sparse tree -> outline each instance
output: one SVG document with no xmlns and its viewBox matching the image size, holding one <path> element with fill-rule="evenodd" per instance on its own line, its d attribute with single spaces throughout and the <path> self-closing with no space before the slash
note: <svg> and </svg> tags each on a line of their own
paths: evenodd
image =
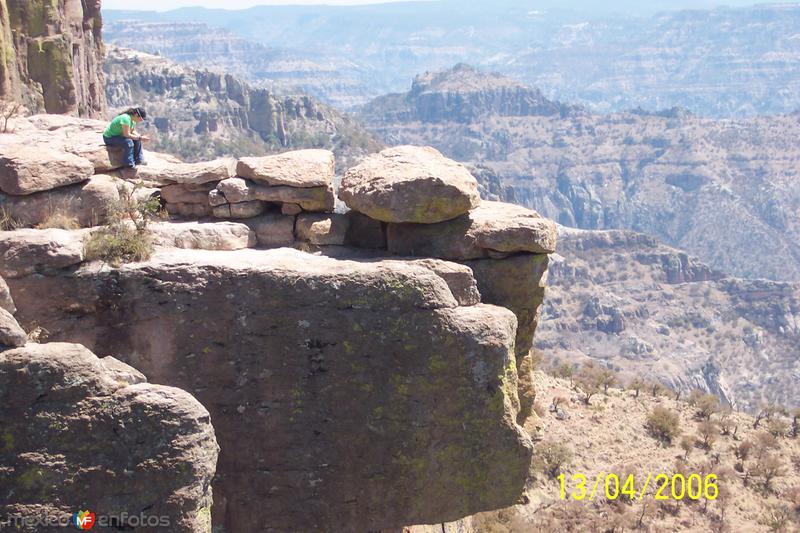
<svg viewBox="0 0 800 533">
<path fill-rule="evenodd" d="M 719 430 L 716 423 L 714 421 L 704 420 L 698 424 L 697 428 L 698 436 L 701 446 L 707 450 L 711 449 L 716 439 L 719 434 Z"/>
<path fill-rule="evenodd" d="M 0 133 L 8 133 L 8 128 L 9 120 L 20 112 L 21 106 L 19 103 L 7 101 L 0 101 L 0 118 L 2 121 L 2 126 L 0 126 Z"/>
<path fill-rule="evenodd" d="M 654 398 L 665 393 L 666 389 L 662 384 L 656 381 L 652 381 L 648 386 L 648 389 L 652 397 Z"/>
<path fill-rule="evenodd" d="M 729 407 L 725 407 L 721 409 L 718 422 L 721 434 L 725 436 L 735 436 L 738 429 L 738 427 L 733 416 L 732 409 Z"/>
<path fill-rule="evenodd" d="M 785 468 L 783 463 L 778 455 L 770 452 L 762 456 L 753 469 L 753 475 L 761 479 L 765 490 L 771 490 L 771 482 L 777 477 L 783 476 L 785 473 Z"/>
<path fill-rule="evenodd" d="M 581 368 L 575 380 L 575 385 L 580 388 L 584 395 L 583 401 L 586 405 L 590 405 L 590 401 L 591 397 L 601 392 L 603 384 L 603 375 L 602 370 L 589 362 Z"/>
<path fill-rule="evenodd" d="M 652 437 L 656 438 L 665 446 L 670 445 L 672 441 L 679 433 L 679 418 L 678 413 L 674 411 L 661 406 L 655 406 L 646 421 L 646 428 Z"/>
<path fill-rule="evenodd" d="M 683 449 L 684 453 L 684 458 L 683 456 L 684 461 L 688 460 L 689 455 L 694 447 L 695 439 L 689 435 L 685 435 L 681 438 L 680 445 L 681 449 Z"/>
<path fill-rule="evenodd" d="M 573 386 L 574 369 L 572 365 L 566 362 L 561 363 L 554 367 L 553 372 L 553 376 L 557 378 L 569 380 L 570 386 Z"/>
<path fill-rule="evenodd" d="M 781 418 L 773 418 L 768 422 L 767 427 L 767 431 L 773 436 L 777 438 L 785 437 L 790 431 L 789 424 L 785 419 Z"/>
<path fill-rule="evenodd" d="M 635 394 L 634 395 L 635 398 L 638 398 L 641 390 L 647 386 L 644 380 L 641 376 L 635 376 L 628 384 L 628 389 L 633 390 Z"/>
<path fill-rule="evenodd" d="M 615 374 L 611 369 L 605 368 L 600 368 L 598 371 L 598 380 L 603 389 L 604 394 L 607 394 L 609 388 L 617 383 L 617 378 Z"/>
<path fill-rule="evenodd" d="M 706 394 L 699 397 L 696 402 L 697 412 L 697 417 L 701 420 L 710 420 L 711 416 L 720 411 L 720 405 L 719 400 L 715 395 Z"/>
</svg>

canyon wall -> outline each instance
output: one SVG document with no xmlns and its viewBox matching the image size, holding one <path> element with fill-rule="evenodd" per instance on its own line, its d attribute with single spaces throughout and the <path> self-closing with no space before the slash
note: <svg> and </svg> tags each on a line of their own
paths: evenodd
<svg viewBox="0 0 800 533">
<path fill-rule="evenodd" d="M 95 117 L 103 117 L 106 106 L 102 65 L 104 52 L 101 31 L 100 0 L 1 0 L 0 5 L 0 99 L 21 103 L 31 111 Z"/>
</svg>

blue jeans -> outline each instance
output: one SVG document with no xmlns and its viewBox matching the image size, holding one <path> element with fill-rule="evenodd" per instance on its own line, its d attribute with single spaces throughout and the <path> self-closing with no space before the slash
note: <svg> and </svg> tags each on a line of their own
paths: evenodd
<svg viewBox="0 0 800 533">
<path fill-rule="evenodd" d="M 121 136 L 107 137 L 103 136 L 105 146 L 112 147 L 122 147 L 124 150 L 124 160 L 129 167 L 134 167 L 142 162 L 142 142 Z"/>
</svg>

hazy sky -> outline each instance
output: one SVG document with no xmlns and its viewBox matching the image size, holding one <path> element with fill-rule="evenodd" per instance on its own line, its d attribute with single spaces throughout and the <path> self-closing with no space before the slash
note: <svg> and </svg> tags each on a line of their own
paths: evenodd
<svg viewBox="0 0 800 533">
<path fill-rule="evenodd" d="M 290 4 L 295 5 L 303 4 L 312 5 L 319 4 L 344 5 L 386 3 L 399 0 L 280 0 L 153 0 L 103 0 L 103 7 L 107 9 L 146 10 L 164 11 L 189 6 L 201 6 L 209 8 L 242 9 L 258 5 Z"/>
</svg>

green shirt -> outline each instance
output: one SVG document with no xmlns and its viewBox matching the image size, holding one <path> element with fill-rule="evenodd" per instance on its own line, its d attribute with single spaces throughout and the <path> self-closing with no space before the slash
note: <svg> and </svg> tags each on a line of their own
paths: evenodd
<svg viewBox="0 0 800 533">
<path fill-rule="evenodd" d="M 103 133 L 103 137 L 110 137 L 123 136 L 123 126 L 129 126 L 129 131 L 133 131 L 135 124 L 132 118 L 129 114 L 124 113 L 114 118 Z"/>
</svg>

